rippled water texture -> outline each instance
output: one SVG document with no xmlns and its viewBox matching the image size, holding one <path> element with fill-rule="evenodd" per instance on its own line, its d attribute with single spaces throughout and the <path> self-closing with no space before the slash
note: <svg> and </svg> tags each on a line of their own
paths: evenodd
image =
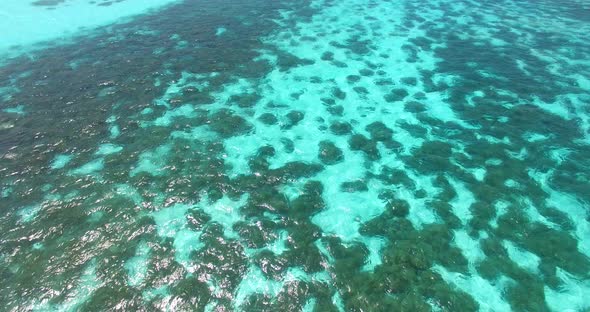
<svg viewBox="0 0 590 312">
<path fill-rule="evenodd" d="M 0 35 L 9 32 L 15 40 L 2 43 L 0 77 L 0 310 L 17 311 L 413 311 L 589 311 L 590 299 L 590 5 L 583 0 L 487 1 L 463 0 L 313 0 L 309 1 L 219 0 L 149 1 L 142 7 L 137 0 L 114 1 L 45 0 L 29 2 L 22 19 L 46 12 L 81 12 L 71 25 L 28 38 L 34 29 L 1 24 Z M 2 19 L 12 14 L 16 1 L 1 2 Z M 102 18 L 88 22 L 90 11 Z"/>
</svg>

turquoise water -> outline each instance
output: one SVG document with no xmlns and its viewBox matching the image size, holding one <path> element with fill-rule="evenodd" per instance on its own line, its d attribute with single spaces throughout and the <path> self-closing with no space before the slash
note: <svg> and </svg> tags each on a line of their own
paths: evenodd
<svg viewBox="0 0 590 312">
<path fill-rule="evenodd" d="M 0 4 L 0 56 L 0 237 L 0 310 L 13 311 L 590 311 L 590 25 L 590 4 L 583 1 L 352 0 L 270 1 L 133 0 L 115 1 L 9 1 Z"/>
</svg>

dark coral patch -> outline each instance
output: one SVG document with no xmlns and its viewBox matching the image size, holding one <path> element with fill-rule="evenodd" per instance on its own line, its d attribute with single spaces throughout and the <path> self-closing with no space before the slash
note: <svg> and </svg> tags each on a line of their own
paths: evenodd
<svg viewBox="0 0 590 312">
<path fill-rule="evenodd" d="M 401 101 L 405 99 L 409 94 L 407 90 L 403 89 L 392 89 L 389 93 L 384 96 L 384 100 L 389 103 Z"/>
<path fill-rule="evenodd" d="M 337 135 L 345 135 L 351 133 L 352 129 L 352 127 L 349 123 L 336 121 L 331 124 L 330 127 L 331 132 Z"/>
<path fill-rule="evenodd" d="M 342 152 L 333 142 L 324 140 L 319 143 L 319 150 L 318 157 L 324 164 L 328 165 L 332 165 L 342 161 L 344 157 Z"/>
<path fill-rule="evenodd" d="M 360 134 L 353 134 L 349 140 L 349 145 L 352 151 L 362 151 L 368 156 L 370 160 L 376 160 L 381 158 L 380 154 L 375 141 L 371 140 Z"/>
<path fill-rule="evenodd" d="M 212 130 L 220 134 L 221 136 L 228 137 L 248 132 L 252 129 L 252 126 L 243 118 L 238 115 L 234 114 L 231 110 L 223 109 L 215 113 L 211 116 L 209 120 L 209 125 Z"/>
</svg>

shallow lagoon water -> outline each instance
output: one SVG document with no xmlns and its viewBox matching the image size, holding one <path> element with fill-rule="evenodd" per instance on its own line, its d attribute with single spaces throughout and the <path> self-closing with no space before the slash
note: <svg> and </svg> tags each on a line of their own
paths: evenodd
<svg viewBox="0 0 590 312">
<path fill-rule="evenodd" d="M 334 1 L 171 1 L 92 3 L 69 0 L 1 4 L 0 11 L 16 19 L 13 8 L 24 8 L 23 15 L 40 23 L 25 23 L 28 30 L 3 43 L 4 58 L 0 70 L 0 303 L 9 311 L 181 310 L 216 311 L 584 311 L 590 309 L 590 105 L 590 8 L 584 1 L 497 1 L 493 3 L 455 0 L 387 1 L 350 0 Z M 47 29 L 43 25 L 47 12 L 101 15 L 96 19 L 74 18 L 71 27 Z M 33 37 L 35 26 L 47 32 Z"/>
</svg>

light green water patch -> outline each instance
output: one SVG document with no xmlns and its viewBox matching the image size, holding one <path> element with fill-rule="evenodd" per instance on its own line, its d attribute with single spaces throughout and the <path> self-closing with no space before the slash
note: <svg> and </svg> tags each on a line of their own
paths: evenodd
<svg viewBox="0 0 590 312">
<path fill-rule="evenodd" d="M 508 208 L 509 204 L 507 202 L 503 201 L 496 201 L 494 204 L 495 211 L 495 215 L 493 219 L 491 220 L 490 221 L 489 225 L 495 229 L 498 227 L 498 222 L 499 218 L 507 212 L 508 212 Z"/>
<path fill-rule="evenodd" d="M 69 201 L 73 199 L 78 196 L 79 196 L 80 192 L 79 190 L 73 190 L 64 195 L 64 200 Z"/>
<path fill-rule="evenodd" d="M 538 222 L 548 226 L 549 228 L 553 228 L 556 229 L 560 227 L 556 225 L 556 224 L 550 221 L 544 216 L 540 213 L 538 209 L 535 205 L 529 198 L 525 198 L 521 200 L 521 202 L 524 206 L 525 207 L 523 212 L 527 217 L 530 220 L 534 220 Z"/>
<path fill-rule="evenodd" d="M 518 152 L 508 151 L 505 152 L 511 157 L 515 159 L 523 161 L 527 158 L 529 153 L 525 147 L 522 147 Z"/>
<path fill-rule="evenodd" d="M 152 213 L 152 217 L 153 217 L 157 227 L 157 232 L 159 236 L 166 237 L 174 237 L 178 231 L 184 227 L 186 223 L 186 214 L 188 210 L 194 207 L 194 205 L 182 204 L 178 203 L 172 205 L 169 207 L 161 209 Z"/>
<path fill-rule="evenodd" d="M 171 150 L 171 146 L 169 144 L 165 144 L 158 147 L 151 151 L 146 151 L 140 154 L 138 163 L 130 172 L 130 176 L 133 177 L 137 175 L 138 173 L 145 172 L 153 176 L 160 176 L 164 174 L 166 169 L 166 161 Z"/>
<path fill-rule="evenodd" d="M 97 96 L 100 97 L 104 97 L 109 95 L 113 95 L 116 91 L 117 90 L 116 87 L 112 86 L 108 87 L 107 87 L 99 91 L 99 92 Z"/>
<path fill-rule="evenodd" d="M 206 74 L 195 74 L 183 71 L 180 78 L 171 83 L 167 88 L 163 96 L 155 100 L 153 104 L 166 107 L 167 109 L 171 109 L 173 107 L 169 104 L 179 95 L 182 94 L 183 90 L 190 87 L 197 91 L 201 88 L 205 88 L 209 86 L 209 81 L 205 80 L 208 78 L 214 77 L 218 74 L 214 72 Z M 158 86 L 162 83 L 160 80 L 156 78 L 155 85 Z"/>
<path fill-rule="evenodd" d="M 513 311 L 505 298 L 505 289 L 515 282 L 505 276 L 501 276 L 494 280 L 490 281 L 480 276 L 477 272 L 476 265 L 486 258 L 481 246 L 480 241 L 488 237 L 487 233 L 480 231 L 478 234 L 479 238 L 474 238 L 467 233 L 465 229 L 453 230 L 454 239 L 453 243 L 457 246 L 468 261 L 469 273 L 452 272 L 439 265 L 434 265 L 434 270 L 441 275 L 443 279 L 447 282 L 470 294 L 478 303 L 480 307 L 480 311 Z"/>
<path fill-rule="evenodd" d="M 163 116 L 156 118 L 152 123 L 144 122 L 141 123 L 142 127 L 155 126 L 168 126 L 172 124 L 175 118 L 182 117 L 191 118 L 195 116 L 195 111 L 194 106 L 189 104 L 185 104 L 177 108 L 166 111 Z"/>
<path fill-rule="evenodd" d="M 0 99 L 7 102 L 13 99 L 13 98 L 17 93 L 21 91 L 21 89 L 17 86 L 19 79 L 28 77 L 31 73 L 31 71 L 23 71 L 25 72 L 18 73 L 16 76 L 9 79 L 9 83 L 5 86 L 0 87 Z M 0 50 L 0 54 L 2 54 L 1 48 Z"/>
<path fill-rule="evenodd" d="M 152 109 L 154 108 L 148 107 L 144 109 L 141 112 L 142 115 L 147 115 L 152 114 L 154 110 Z"/>
<path fill-rule="evenodd" d="M 173 131 L 170 136 L 173 139 L 183 139 L 191 141 L 199 140 L 204 141 L 214 141 L 219 139 L 218 135 L 207 127 L 204 126 L 192 127 L 189 131 Z"/>
<path fill-rule="evenodd" d="M 109 127 L 110 137 L 112 139 L 116 138 L 120 136 L 120 129 L 118 125 L 114 124 Z"/>
<path fill-rule="evenodd" d="M 205 196 L 198 205 L 199 208 L 210 216 L 212 221 L 222 225 L 224 230 L 224 236 L 228 238 L 239 238 L 238 234 L 234 232 L 233 227 L 237 222 L 244 220 L 244 217 L 239 212 L 240 208 L 244 206 L 249 198 L 248 194 L 243 194 L 239 199 L 235 201 L 231 199 L 226 195 L 225 195 L 220 199 L 214 202 L 209 202 L 208 197 Z"/>
<path fill-rule="evenodd" d="M 477 106 L 474 100 L 475 99 L 484 98 L 486 93 L 480 90 L 476 90 L 478 91 L 474 91 L 473 93 L 466 97 L 466 100 L 469 105 L 473 107 Z"/>
<path fill-rule="evenodd" d="M 7 187 L 3 187 L 1 192 L 0 193 L 0 197 L 3 198 L 8 198 L 13 192 L 13 188 L 9 186 Z"/>
<path fill-rule="evenodd" d="M 145 301 L 148 302 L 158 297 L 166 299 L 171 297 L 168 285 L 162 285 L 161 287 L 144 290 L 142 293 L 142 296 Z"/>
<path fill-rule="evenodd" d="M 271 251 L 272 252 L 276 255 L 280 255 L 284 252 L 288 250 L 288 249 L 286 245 L 287 240 L 289 237 L 288 232 L 284 230 L 280 230 L 278 233 L 278 238 L 266 247 L 266 249 Z"/>
<path fill-rule="evenodd" d="M 447 176 L 447 179 L 453 188 L 454 188 L 457 195 L 450 203 L 452 207 L 454 214 L 461 220 L 464 225 L 467 224 L 472 217 L 472 213 L 470 209 L 471 205 L 475 203 L 475 199 L 473 193 L 462 183 L 455 179 L 451 177 Z"/>
<path fill-rule="evenodd" d="M 62 199 L 63 196 L 61 194 L 53 193 L 49 193 L 44 195 L 43 200 L 46 202 L 54 201 L 58 201 Z"/>
<path fill-rule="evenodd" d="M 93 160 L 77 168 L 70 171 L 71 174 L 76 175 L 90 175 L 98 172 L 103 170 L 104 168 L 104 160 L 103 158 L 100 158 Z"/>
<path fill-rule="evenodd" d="M 572 152 L 572 150 L 567 148 L 553 148 L 549 153 L 550 156 L 552 160 L 553 160 L 559 165 L 568 158 L 568 157 Z"/>
<path fill-rule="evenodd" d="M 440 189 L 434 186 L 433 182 L 436 177 L 424 175 L 418 175 L 410 170 L 406 170 L 403 166 L 401 168 L 415 184 L 417 190 L 423 190 L 428 196 L 423 198 L 419 198 L 414 191 L 411 190 L 404 186 L 396 188 L 396 198 L 406 201 L 410 206 L 408 218 L 411 221 L 412 225 L 418 229 L 422 228 L 424 224 L 440 223 L 440 218 L 429 206 L 429 201 L 440 193 Z"/>
<path fill-rule="evenodd" d="M 19 106 L 8 108 L 6 108 L 2 110 L 4 112 L 19 115 L 23 115 L 26 113 L 24 109 L 25 108 L 24 105 L 17 105 Z"/>
<path fill-rule="evenodd" d="M 485 140 L 490 143 L 495 144 L 500 144 L 511 145 L 511 142 L 509 137 L 505 136 L 501 138 L 499 138 L 489 135 L 484 135 L 477 133 L 476 132 L 475 136 L 478 140 L 483 139 L 481 140 Z"/>
<path fill-rule="evenodd" d="M 362 167 L 343 164 L 330 166 L 316 177 L 321 181 L 324 188 L 322 197 L 327 207 L 312 217 L 312 222 L 317 225 L 326 233 L 337 236 L 345 242 L 352 242 L 357 241 L 366 245 L 369 251 L 369 256 L 363 269 L 369 271 L 381 263 L 380 251 L 384 245 L 384 241 L 378 238 L 371 238 L 360 235 L 359 228 L 365 223 L 383 213 L 387 203 L 379 197 L 382 187 L 380 183 L 372 180 L 366 182 L 367 189 L 359 192 L 342 192 L 342 183 L 353 181 L 363 181 L 365 173 Z M 351 154 L 348 159 L 354 159 Z"/>
<path fill-rule="evenodd" d="M 282 282 L 267 279 L 258 266 L 252 265 L 243 277 L 237 289 L 234 301 L 234 306 L 238 308 L 242 306 L 251 295 L 256 294 L 262 294 L 267 295 L 273 298 L 277 296 L 283 286 Z"/>
<path fill-rule="evenodd" d="M 528 132 L 523 135 L 523 139 L 524 139 L 529 142 L 533 143 L 547 140 L 548 138 L 549 140 L 549 136 L 538 133 L 532 133 Z"/>
<path fill-rule="evenodd" d="M 37 204 L 35 205 L 27 206 L 20 209 L 17 213 L 20 217 L 21 221 L 26 223 L 31 221 L 36 217 L 40 210 L 41 210 L 42 206 L 41 204 Z"/>
<path fill-rule="evenodd" d="M 476 129 L 477 127 L 467 123 L 459 117 L 457 115 L 451 108 L 447 102 L 445 94 L 440 93 L 427 93 L 424 102 L 427 106 L 429 115 L 434 118 L 438 119 L 444 122 L 452 122 L 457 124 L 466 129 Z"/>
<path fill-rule="evenodd" d="M 498 166 L 502 164 L 504 162 L 500 159 L 494 158 L 490 158 L 485 161 L 485 164 L 489 166 Z"/>
<path fill-rule="evenodd" d="M 73 158 L 73 156 L 72 155 L 60 154 L 56 156 L 55 155 L 54 159 L 51 164 L 51 169 L 61 169 L 65 167 Z"/>
<path fill-rule="evenodd" d="M 106 214 L 102 211 L 96 211 L 92 213 L 91 213 L 88 218 L 88 222 L 92 223 L 96 223 L 99 222 L 104 216 Z"/>
<path fill-rule="evenodd" d="M 557 277 L 561 280 L 562 284 L 560 288 L 556 290 L 549 287 L 545 286 L 545 292 L 546 302 L 553 311 L 583 311 L 590 308 L 590 301 L 586 300 L 590 297 L 590 282 L 581 280 L 570 274 L 558 267 L 556 271 Z"/>
<path fill-rule="evenodd" d="M 476 180 L 480 182 L 483 182 L 485 178 L 486 173 L 487 173 L 486 169 L 482 168 L 476 168 L 469 170 Z"/>
<path fill-rule="evenodd" d="M 504 185 L 510 188 L 518 188 L 520 187 L 520 183 L 512 179 L 507 179 L 504 183 Z"/>
<path fill-rule="evenodd" d="M 83 30 L 88 30 L 105 25 L 124 21 L 130 17 L 146 13 L 153 9 L 176 2 L 173 0 L 129 0 L 117 2 L 113 2 L 108 6 L 97 6 L 94 2 L 78 1 L 67 1 L 67 5 L 58 3 L 49 10 L 34 4 L 35 0 L 4 2 L 2 8 L 3 18 L 0 22 L 0 29 L 18 29 L 18 31 L 8 32 L 4 35 L 0 47 L 0 54 L 19 54 L 32 49 L 41 47 L 34 45 L 40 42 L 51 41 L 56 42 L 65 41 L 72 37 L 83 34 Z M 21 46 L 19 50 L 11 49 L 16 46 Z M 68 19 L 67 23 L 61 22 Z"/>
<path fill-rule="evenodd" d="M 503 240 L 502 244 L 506 250 L 510 259 L 519 266 L 527 270 L 532 273 L 537 274 L 539 273 L 539 265 L 541 260 L 538 256 L 533 253 L 518 247 L 513 243 L 509 241 Z"/>
<path fill-rule="evenodd" d="M 588 219 L 588 212 L 590 208 L 587 203 L 579 201 L 575 196 L 554 189 L 549 185 L 549 180 L 553 172 L 553 169 L 546 173 L 531 170 L 529 172 L 529 176 L 537 181 L 543 189 L 549 196 L 546 201 L 547 205 L 552 208 L 560 211 L 566 214 L 571 221 L 575 226 L 575 230 L 574 234 L 578 241 L 578 250 L 589 258 L 590 256 L 590 223 Z"/>
<path fill-rule="evenodd" d="M 32 247 L 33 250 L 41 250 L 45 248 L 44 244 L 39 242 L 37 242 L 33 244 Z"/>
<path fill-rule="evenodd" d="M 307 273 L 298 267 L 291 267 L 281 276 L 280 280 L 270 280 L 265 277 L 260 269 L 256 266 L 250 266 L 250 267 L 239 285 L 236 292 L 234 304 L 237 308 L 241 307 L 252 294 L 261 294 L 266 295 L 272 298 L 276 297 L 284 286 L 290 282 L 297 281 L 304 281 L 309 283 L 316 282 L 329 282 L 331 279 L 327 271 L 323 271 L 312 274 Z"/>
<path fill-rule="evenodd" d="M 158 235 L 162 237 L 169 237 L 174 239 L 174 251 L 176 261 L 183 265 L 189 272 L 194 271 L 190 254 L 194 251 L 198 250 L 204 246 L 200 239 L 201 231 L 195 231 L 188 228 L 187 219 L 187 214 L 190 209 L 196 209 L 197 205 L 193 205 L 177 203 L 169 207 L 161 209 L 151 214 L 155 222 Z"/>
<path fill-rule="evenodd" d="M 367 248 L 369 250 L 369 254 L 362 267 L 361 270 L 365 272 L 371 272 L 378 266 L 382 264 L 381 252 L 388 242 L 384 238 L 378 237 L 369 237 L 363 236 L 360 240 Z"/>
<path fill-rule="evenodd" d="M 176 261 L 182 265 L 186 268 L 188 272 L 192 273 L 195 269 L 193 266 L 194 261 L 191 257 L 191 253 L 198 250 L 202 249 L 205 245 L 200 241 L 201 231 L 196 231 L 185 228 L 182 228 L 177 231 L 174 236 L 174 241 L 175 257 Z"/>
<path fill-rule="evenodd" d="M 109 143 L 104 143 L 106 144 L 101 144 L 95 154 L 101 156 L 109 155 L 118 153 L 123 150 L 123 147 L 118 145 Z"/>
<path fill-rule="evenodd" d="M 41 188 L 42 191 L 44 192 L 48 192 L 54 187 L 50 184 L 44 184 Z"/>
<path fill-rule="evenodd" d="M 344 312 L 345 310 L 344 300 L 343 299 L 339 292 L 335 292 L 335 293 L 332 297 L 332 302 L 339 312 Z"/>
<path fill-rule="evenodd" d="M 218 27 L 215 34 L 216 36 L 220 36 L 224 34 L 228 30 L 224 27 Z"/>
<path fill-rule="evenodd" d="M 312 222 L 319 226 L 324 232 L 336 235 L 346 241 L 351 241 L 359 238 L 358 230 L 362 224 L 380 215 L 384 210 L 385 202 L 379 198 L 379 194 L 378 187 L 372 187 L 379 184 L 372 182 L 368 183 L 368 190 L 364 192 L 347 193 L 341 192 L 340 187 L 341 183 L 337 183 L 332 182 L 332 184 L 324 184 L 325 189 L 323 197 L 326 204 L 326 208 L 312 217 Z"/>
<path fill-rule="evenodd" d="M 317 300 L 315 298 L 312 298 L 308 299 L 303 307 L 302 311 L 305 312 L 313 312 L 315 307 L 316 303 Z"/>
<path fill-rule="evenodd" d="M 109 116 L 106 121 L 109 126 L 110 139 L 114 139 L 120 136 L 120 129 L 118 125 L 116 124 L 117 118 L 116 116 Z"/>
<path fill-rule="evenodd" d="M 492 283 L 489 281 L 475 274 L 471 275 L 466 275 L 461 273 L 448 271 L 445 267 L 437 265 L 433 269 L 440 274 L 445 281 L 453 285 L 466 292 L 478 302 L 480 310 L 478 311 L 487 312 L 511 312 L 512 310 L 506 299 L 503 295 L 506 292 L 504 291 L 512 282 L 507 277 L 502 276 Z"/>
<path fill-rule="evenodd" d="M 145 278 L 147 274 L 148 270 L 147 264 L 149 256 L 150 251 L 150 247 L 147 243 L 142 241 L 136 248 L 135 256 L 127 260 L 124 266 L 127 272 L 128 276 L 128 282 L 130 286 L 135 287 L 141 284 Z"/>
<path fill-rule="evenodd" d="M 98 278 L 96 272 L 96 260 L 91 260 L 86 266 L 80 277 L 75 285 L 68 289 L 69 293 L 65 300 L 58 304 L 54 304 L 46 302 L 36 305 L 33 309 L 33 311 L 75 311 L 79 310 L 79 307 L 92 297 L 93 292 L 102 286 L 103 284 Z"/>
<path fill-rule="evenodd" d="M 454 239 L 453 241 L 455 245 L 461 249 L 462 253 L 468 261 L 469 265 L 474 272 L 473 267 L 482 260 L 485 259 L 485 255 L 482 249 L 481 250 L 480 240 L 487 238 L 487 234 L 484 232 L 480 232 L 480 237 L 476 239 L 472 237 L 463 229 L 459 230 L 454 230 Z"/>
<path fill-rule="evenodd" d="M 550 113 L 560 117 L 564 119 L 564 122 L 573 118 L 576 116 L 572 114 L 565 105 L 561 105 L 558 103 L 549 103 L 544 101 L 537 97 L 535 97 L 533 101 L 534 104 L 546 111 Z"/>
<path fill-rule="evenodd" d="M 132 186 L 128 184 L 117 184 L 114 190 L 115 194 L 131 199 L 136 206 L 138 207 L 142 207 L 143 199 L 141 195 L 137 189 Z"/>
</svg>

